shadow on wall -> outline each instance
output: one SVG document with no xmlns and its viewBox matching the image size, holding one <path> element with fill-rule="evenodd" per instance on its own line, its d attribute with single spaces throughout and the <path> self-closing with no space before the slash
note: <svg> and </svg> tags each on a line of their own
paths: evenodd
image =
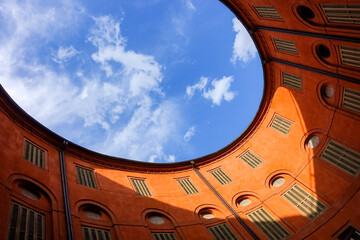
<svg viewBox="0 0 360 240">
<path fill-rule="evenodd" d="M 74 204 L 73 212 L 75 239 L 81 239 L 92 231 L 98 234 L 104 234 L 103 230 L 110 232 L 113 239 L 195 239 L 253 239 L 228 210 L 224 208 L 216 198 L 206 197 L 211 200 L 205 203 L 199 199 L 212 193 L 210 191 L 197 193 L 193 195 L 173 196 L 157 196 L 151 197 L 138 195 L 134 190 L 123 186 L 103 175 L 99 174 L 97 169 L 98 181 L 107 188 L 96 190 L 81 186 L 84 190 L 75 196 L 70 192 L 70 199 L 81 199 Z M 251 204 L 247 206 L 243 201 L 238 201 L 238 212 L 247 225 L 262 239 L 284 239 L 295 234 L 294 229 L 299 229 L 300 225 L 304 226 L 312 224 L 310 218 L 300 213 L 279 218 L 270 204 L 265 204 L 253 197 L 249 197 Z M 315 221 L 319 223 L 325 221 L 324 217 L 320 217 Z M 315 218 L 322 212 L 317 214 L 310 217 Z M 170 204 L 172 197 L 174 204 Z M 243 212 L 247 212 L 247 218 Z M 198 207 L 196 202 L 201 203 Z M 188 201 L 188 205 L 183 204 Z"/>
<path fill-rule="evenodd" d="M 275 84 L 279 85 L 276 90 L 274 96 L 274 102 L 283 101 L 282 107 L 288 103 L 293 105 L 293 113 L 290 118 L 283 117 L 292 124 L 288 135 L 291 143 L 278 143 L 288 150 L 290 145 L 299 146 L 299 151 L 289 151 L 282 156 L 292 162 L 303 162 L 303 167 L 294 173 L 294 181 L 300 186 L 296 187 L 292 182 L 289 187 L 278 193 L 294 207 L 288 209 L 288 214 L 292 214 L 296 210 L 308 218 L 302 223 L 295 219 L 288 221 L 288 217 L 282 221 L 297 231 L 297 237 L 312 239 L 328 236 L 336 239 L 340 235 L 339 239 L 351 239 L 349 233 L 347 238 L 342 232 L 347 231 L 354 226 L 359 227 L 358 222 L 359 211 L 356 205 L 360 198 L 358 190 L 360 185 L 358 174 L 359 173 L 360 141 L 359 135 L 353 132 L 360 132 L 359 118 L 358 113 L 353 109 L 344 107 L 344 96 L 346 89 L 358 89 L 357 84 L 343 81 L 326 76 L 288 66 L 277 64 L 275 69 L 279 69 L 275 74 L 281 77 Z M 286 84 L 284 80 L 284 73 L 293 75 L 292 79 L 297 79 L 301 82 L 298 88 Z M 301 142 L 290 135 L 302 135 Z"/>
</svg>

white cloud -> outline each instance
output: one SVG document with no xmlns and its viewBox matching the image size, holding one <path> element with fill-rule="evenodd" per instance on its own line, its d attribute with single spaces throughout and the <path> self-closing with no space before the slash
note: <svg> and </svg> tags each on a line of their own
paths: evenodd
<svg viewBox="0 0 360 240">
<path fill-rule="evenodd" d="M 170 141 L 170 138 L 177 134 L 177 129 L 179 116 L 176 104 L 166 101 L 154 108 L 151 98 L 144 98 L 135 111 L 127 125 L 120 131 L 118 131 L 110 137 L 109 141 L 103 145 L 107 148 L 107 152 L 127 152 L 127 156 L 133 159 L 142 160 L 147 160 L 151 162 L 156 161 L 171 161 L 175 158 L 164 153 L 164 145 Z"/>
<path fill-rule="evenodd" d="M 172 20 L 173 28 L 179 36 L 184 37 L 186 38 L 185 33 L 187 25 L 187 24 L 186 20 L 185 22 L 183 16 L 173 16 Z"/>
<path fill-rule="evenodd" d="M 88 39 L 94 46 L 98 47 L 98 51 L 92 55 L 92 59 L 96 62 L 100 62 L 108 77 L 114 74 L 110 63 L 115 62 L 121 64 L 123 77 L 129 81 L 129 88 L 132 95 L 135 96 L 143 94 L 148 91 L 156 91 L 160 92 L 159 84 L 161 83 L 163 76 L 161 72 L 161 66 L 155 60 L 153 56 L 143 55 L 130 50 L 126 51 L 126 41 L 120 34 L 120 22 L 117 22 L 112 18 L 108 16 L 102 16 L 104 17 L 94 18 L 96 26 L 92 31 L 92 35 Z"/>
<path fill-rule="evenodd" d="M 171 163 L 175 162 L 176 159 L 174 155 L 170 155 L 166 156 L 163 152 L 160 152 L 157 156 L 157 154 L 151 156 L 148 162 L 155 162 L 156 159 L 160 158 L 164 160 L 165 160 L 165 162 Z"/>
<path fill-rule="evenodd" d="M 52 39 L 67 28 L 65 23 L 76 22 L 76 19 L 84 12 L 75 2 L 65 1 L 58 3 L 56 8 L 43 6 L 43 1 L 25 1 L 19 2 L 18 1 L 3 1 L 0 6 L 0 13 L 6 21 L 0 22 L 1 26 L 5 29 L 12 29 L 5 37 L 1 38 L 0 47 L 0 82 L 10 94 L 16 102 L 37 119 L 50 126 L 66 119 L 71 113 L 71 109 L 64 106 L 71 104 L 71 100 L 77 95 L 78 88 L 72 84 L 69 78 L 66 74 L 58 73 L 45 66 L 38 63 L 39 61 L 36 57 L 38 49 L 34 44 L 45 43 Z"/>
<path fill-rule="evenodd" d="M 233 77 L 231 76 L 229 77 L 223 77 L 222 79 L 218 80 L 213 80 L 212 83 L 213 89 L 209 89 L 203 92 L 203 96 L 207 99 L 212 100 L 212 103 L 219 106 L 220 105 L 222 100 L 229 102 L 234 99 L 235 95 L 235 92 L 229 91 Z"/>
<path fill-rule="evenodd" d="M 253 41 L 245 28 L 237 18 L 233 18 L 233 30 L 237 33 L 236 36 L 233 47 L 233 54 L 231 60 L 231 61 L 234 65 L 238 61 L 243 62 L 241 63 L 246 63 L 255 58 L 257 51 Z"/>
<path fill-rule="evenodd" d="M 189 128 L 185 134 L 183 138 L 185 142 L 189 142 L 194 134 L 195 134 L 195 126 L 193 126 Z"/>
<path fill-rule="evenodd" d="M 76 132 L 75 140 L 82 141 L 89 131 L 99 132 L 103 134 L 89 138 L 88 146 L 93 146 L 93 149 L 108 154 L 140 160 L 171 162 L 175 161 L 175 156 L 164 151 L 165 147 L 177 133 L 178 125 L 181 120 L 176 103 L 164 100 L 160 84 L 163 78 L 161 65 L 151 56 L 142 54 L 126 49 L 126 39 L 121 35 L 120 23 L 109 16 L 94 18 L 95 26 L 91 29 L 87 43 L 93 44 L 97 48 L 90 58 L 94 61 L 89 69 L 75 69 L 74 73 L 64 72 L 46 64 L 38 53 L 52 38 L 76 30 L 73 23 L 83 16 L 83 9 L 77 6 L 77 2 L 66 0 L 53 6 L 51 2 L 44 7 L 42 1 L 3 1 L 0 7 L 0 14 L 7 22 L 0 22 L 0 25 L 12 30 L 5 36 L 0 34 L 0 82 L 16 102 L 31 115 L 51 129 L 60 129 L 65 125 L 68 132 Z M 87 54 L 80 50 L 75 50 L 75 44 L 67 48 L 60 48 L 55 56 L 48 56 L 59 62 L 64 62 L 76 55 L 80 51 L 82 55 Z"/>
<path fill-rule="evenodd" d="M 199 82 L 191 86 L 187 86 L 186 91 L 186 95 L 189 99 L 190 98 L 194 95 L 196 90 L 198 90 L 202 91 L 206 86 L 208 82 L 208 78 L 204 77 L 201 77 Z"/>
<path fill-rule="evenodd" d="M 182 0 L 184 4 L 185 4 L 187 8 L 194 11 L 195 10 L 197 9 L 195 7 L 191 0 Z"/>
<path fill-rule="evenodd" d="M 98 51 L 92 55 L 92 59 L 96 62 L 100 63 L 108 77 L 121 75 L 123 85 L 127 90 L 127 96 L 128 100 L 136 102 L 131 118 L 123 128 L 115 132 L 115 134 L 109 136 L 109 143 L 106 144 L 106 152 L 114 154 L 122 154 L 132 159 L 154 161 L 161 161 L 170 162 L 175 160 L 175 156 L 165 154 L 163 149 L 165 144 L 167 144 L 172 135 L 176 133 L 176 127 L 177 123 L 174 119 L 179 119 L 176 104 L 169 101 L 160 102 L 157 106 L 149 95 L 153 92 L 159 96 L 163 95 L 160 85 L 163 77 L 161 70 L 162 66 L 156 62 L 153 56 L 145 55 L 137 53 L 131 50 L 126 50 L 126 40 L 120 34 L 120 23 L 108 16 L 95 18 L 96 28 L 91 31 L 92 35 L 88 39 L 92 44 L 98 48 Z M 113 72 L 112 63 L 120 64 L 121 67 L 119 72 Z"/>
<path fill-rule="evenodd" d="M 173 155 L 169 155 L 167 159 L 167 162 L 171 163 L 175 162 L 175 156 Z"/>
<path fill-rule="evenodd" d="M 54 55 L 52 59 L 56 62 L 60 64 L 61 64 L 68 61 L 79 53 L 73 46 L 72 46 L 65 48 L 60 46 L 56 54 L 52 54 Z"/>
<path fill-rule="evenodd" d="M 176 9 L 176 11 L 172 11 L 171 22 L 171 29 L 173 29 L 177 35 L 175 35 L 176 37 L 171 45 L 175 45 L 172 50 L 179 51 L 181 50 L 181 46 L 188 43 L 190 40 L 188 32 L 189 27 L 189 23 L 190 23 L 196 10 L 195 6 L 194 5 L 191 0 L 181 0 L 182 4 L 186 7 L 185 8 L 181 7 L 181 8 Z M 166 29 L 166 34 L 167 38 L 171 37 L 169 34 L 169 29 Z"/>
<path fill-rule="evenodd" d="M 159 104 L 155 104 L 151 96 L 152 93 L 161 98 L 163 95 L 160 85 L 163 77 L 161 70 L 162 66 L 156 62 L 153 56 L 145 55 L 126 49 L 126 39 L 121 36 L 120 23 L 109 16 L 94 18 L 95 26 L 91 31 L 91 35 L 87 40 L 97 47 L 97 51 L 91 56 L 94 61 L 100 63 L 107 76 L 116 78 L 121 84 L 122 89 L 125 89 L 124 100 L 119 102 L 121 107 L 123 101 L 128 103 L 124 106 L 119 108 L 120 115 L 124 108 L 128 108 L 132 113 L 130 120 L 123 127 L 109 133 L 108 140 L 105 145 L 100 146 L 99 149 L 104 149 L 108 153 L 119 155 L 133 159 L 151 161 L 161 161 L 170 162 L 175 161 L 175 156 L 171 155 L 167 155 L 164 151 L 164 147 L 176 133 L 177 123 L 174 119 L 182 119 L 178 115 L 177 107 L 175 103 L 161 100 Z M 115 115 L 112 119 L 118 119 L 119 115 Z M 118 70 L 113 71 L 115 65 Z M 121 79 L 117 79 L 120 75 Z"/>
<path fill-rule="evenodd" d="M 207 99 L 212 101 L 213 104 L 218 106 L 221 104 L 222 100 L 229 102 L 233 100 L 236 94 L 232 91 L 230 91 L 231 84 L 233 80 L 233 76 L 226 77 L 226 76 L 219 80 L 216 79 L 212 80 L 211 84 L 213 87 L 212 89 L 208 88 L 206 88 L 208 82 L 208 78 L 202 76 L 199 82 L 191 86 L 187 86 L 186 91 L 186 95 L 189 99 L 190 98 L 194 95 L 195 91 L 198 90 L 202 92 L 202 96 Z"/>
</svg>

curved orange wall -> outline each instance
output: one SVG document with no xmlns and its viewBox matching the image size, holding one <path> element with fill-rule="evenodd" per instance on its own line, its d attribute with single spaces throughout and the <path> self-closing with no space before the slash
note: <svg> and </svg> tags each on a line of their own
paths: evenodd
<svg viewBox="0 0 360 240">
<path fill-rule="evenodd" d="M 288 239 L 334 239 L 349 226 L 360 229 L 360 181 L 358 171 L 354 176 L 329 163 L 320 157 L 328 142 L 332 140 L 360 154 L 360 112 L 342 106 L 343 88 L 360 91 L 359 67 L 342 64 L 338 46 L 360 48 L 359 34 L 360 24 L 329 24 L 319 4 L 360 4 L 354 1 L 324 0 L 315 1 L 227 0 L 222 1 L 241 19 L 252 35 L 263 61 L 265 81 L 265 89 L 263 101 L 258 113 L 250 127 L 237 139 L 227 147 L 213 154 L 194 160 L 195 171 L 190 161 L 171 164 L 152 164 L 137 162 L 100 155 L 71 143 L 65 146 L 62 138 L 46 129 L 21 110 L 1 88 L 0 111 L 0 207 L 2 214 L 0 221 L 0 239 L 6 239 L 11 202 L 16 202 L 45 215 L 46 239 L 66 239 L 67 233 L 59 153 L 64 148 L 69 202 L 75 239 L 82 239 L 81 225 L 110 230 L 112 239 L 152 239 L 152 232 L 174 232 L 178 239 L 213 239 L 207 227 L 226 222 L 239 239 L 253 239 L 249 233 L 238 220 L 238 215 L 260 239 L 267 239 L 263 232 L 246 215 L 262 206 L 292 235 Z M 328 207 L 315 221 L 308 218 L 281 196 L 296 183 Z M 24 159 L 25 139 L 45 150 L 45 168 L 43 169 Z M 97 188 L 93 189 L 79 184 L 77 178 L 76 165 L 94 171 Z M 302 77 L 302 90 L 295 90 L 282 85 L 282 72 Z M 282 19 L 261 18 L 254 10 L 253 6 L 274 6 Z M 294 42 L 298 51 L 297 55 L 277 51 L 273 39 L 281 39 Z M 290 130 L 286 135 L 274 130 L 270 125 L 276 115 L 292 123 Z M 246 150 L 251 150 L 264 162 L 254 169 L 239 158 Z M 140 196 L 136 192 L 130 178 L 144 179 L 153 196 Z M 41 196 L 39 200 L 32 200 L 20 192 L 19 183 L 35 187 Z M 197 194 L 187 195 L 176 180 L 188 177 L 198 190 Z M 232 180 L 229 184 L 221 185 L 210 172 L 220 167 Z M 315 18 L 306 22 L 296 11 L 301 4 L 314 10 Z M 89 218 L 83 212 L 87 205 L 97 208 L 103 214 L 100 219 Z M 324 59 L 318 56 L 316 49 L 320 43 L 330 48 L 331 57 Z M 165 222 L 160 225 L 152 224 L 147 217 L 155 213 L 162 215 Z M 313 150 L 307 146 L 308 138 L 315 135 L 319 137 L 319 143 Z M 334 97 L 326 98 L 323 94 L 324 85 L 330 85 L 334 90 Z M 280 187 L 272 187 L 272 180 L 282 176 L 286 182 Z M 210 211 L 216 217 L 209 220 L 202 218 L 200 213 L 203 209 Z M 245 207 L 239 206 L 239 200 L 245 197 L 251 199 L 252 203 Z M 216 190 L 211 189 L 206 181 Z"/>
</svg>

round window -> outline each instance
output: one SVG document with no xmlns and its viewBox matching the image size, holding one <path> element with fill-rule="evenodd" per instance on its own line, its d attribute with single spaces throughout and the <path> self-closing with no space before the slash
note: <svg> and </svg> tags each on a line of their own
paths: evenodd
<svg viewBox="0 0 360 240">
<path fill-rule="evenodd" d="M 312 135 L 308 141 L 307 146 L 312 149 L 313 148 L 315 148 L 319 143 L 319 137 L 315 135 L 313 137 Z"/>
<path fill-rule="evenodd" d="M 203 213 L 201 216 L 205 219 L 213 219 L 215 216 L 211 213 Z"/>
<path fill-rule="evenodd" d="M 325 98 L 329 98 L 329 99 L 333 97 L 334 95 L 334 90 L 332 86 L 330 85 L 326 85 L 322 87 L 322 93 Z"/>
<path fill-rule="evenodd" d="M 330 49 L 326 46 L 321 44 L 317 46 L 317 53 L 320 57 L 325 58 L 329 58 L 331 54 Z"/>
<path fill-rule="evenodd" d="M 155 216 L 151 216 L 148 218 L 151 223 L 158 225 L 164 224 L 165 221 L 164 221 L 163 217 L 156 215 Z"/>
<path fill-rule="evenodd" d="M 25 196 L 33 200 L 38 200 L 40 199 L 40 195 L 37 191 L 24 187 L 20 187 L 20 192 Z"/>
<path fill-rule="evenodd" d="M 101 217 L 101 212 L 96 210 L 91 209 L 87 209 L 83 211 L 86 216 L 93 219 L 100 219 Z"/>
<path fill-rule="evenodd" d="M 250 205 L 252 202 L 250 199 L 246 198 L 245 198 L 241 200 L 240 200 L 238 204 L 243 207 Z"/>
<path fill-rule="evenodd" d="M 272 184 L 273 187 L 279 187 L 283 185 L 285 183 L 285 179 L 282 177 L 278 177 L 280 178 L 275 179 Z"/>
<path fill-rule="evenodd" d="M 302 18 L 309 19 L 313 19 L 315 16 L 314 12 L 308 7 L 304 6 L 301 6 L 297 8 L 298 13 Z"/>
</svg>

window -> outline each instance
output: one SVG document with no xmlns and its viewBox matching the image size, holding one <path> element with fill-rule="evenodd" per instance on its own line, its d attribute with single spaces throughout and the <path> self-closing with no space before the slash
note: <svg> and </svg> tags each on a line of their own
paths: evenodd
<svg viewBox="0 0 360 240">
<path fill-rule="evenodd" d="M 28 198 L 29 198 L 36 201 L 40 199 L 41 195 L 38 191 L 33 188 L 32 188 L 29 186 L 24 185 L 20 185 L 18 186 L 21 193 Z"/>
<path fill-rule="evenodd" d="M 244 154 L 240 156 L 240 160 L 241 159 L 247 164 L 251 167 L 254 168 L 258 167 L 261 163 L 262 165 L 262 160 L 259 158 L 253 153 L 249 150 L 244 153 Z"/>
<path fill-rule="evenodd" d="M 271 240 L 280 240 L 285 239 L 290 236 L 290 233 L 278 222 L 263 208 L 262 207 L 248 214 L 247 215 L 252 222 L 254 222 L 257 227 Z"/>
<path fill-rule="evenodd" d="M 343 91 L 343 96 L 341 106 L 342 104 L 342 106 L 357 112 L 360 112 L 360 92 L 348 88 L 344 88 Z"/>
<path fill-rule="evenodd" d="M 45 219 L 44 215 L 28 208 L 18 203 L 12 202 L 10 213 L 9 223 L 8 228 L 7 240 L 15 240 L 25 239 L 33 239 L 40 240 L 45 239 L 45 232 L 44 234 L 45 226 Z"/>
<path fill-rule="evenodd" d="M 145 180 L 137 179 L 131 179 L 131 180 L 136 191 L 138 195 L 147 196 L 152 196 L 152 195 L 146 184 Z"/>
<path fill-rule="evenodd" d="M 25 143 L 25 150 L 24 157 L 25 159 L 42 168 L 45 168 L 45 151 L 41 149 L 33 144 L 26 140 Z"/>
<path fill-rule="evenodd" d="M 346 172 L 354 176 L 358 174 L 360 167 L 360 154 L 350 149 L 349 149 L 342 145 L 332 140 L 330 140 L 320 156 L 323 159 L 336 166 Z"/>
<path fill-rule="evenodd" d="M 323 44 L 318 44 L 316 47 L 316 53 L 322 61 L 326 61 L 324 60 L 328 58 L 331 56 L 331 51 L 328 46 L 327 46 Z"/>
<path fill-rule="evenodd" d="M 319 200 L 314 197 L 298 185 L 296 184 L 281 196 L 284 198 L 309 218 L 309 219 L 313 220 L 319 216 L 320 214 L 326 210 L 327 206 Z"/>
<path fill-rule="evenodd" d="M 275 46 L 277 51 L 284 52 L 292 54 L 298 54 L 295 43 L 291 41 L 284 40 L 278 39 L 274 39 Z"/>
<path fill-rule="evenodd" d="M 228 183 L 232 182 L 232 179 L 224 172 L 220 169 L 218 169 L 211 172 L 211 173 L 221 184 L 222 185 L 228 184 Z"/>
<path fill-rule="evenodd" d="M 82 226 L 82 231 L 84 239 L 85 240 L 111 240 L 111 236 L 110 231 L 106 229 L 102 229 L 85 226 Z"/>
<path fill-rule="evenodd" d="M 337 238 L 340 240 L 353 240 L 360 239 L 360 232 L 353 227 L 351 226 L 350 226 L 346 228 L 345 231 L 340 234 Z"/>
<path fill-rule="evenodd" d="M 340 5 L 326 4 L 322 4 L 321 7 L 328 21 L 328 22 L 333 23 L 354 24 L 360 24 L 359 13 L 360 15 L 360 5 Z"/>
<path fill-rule="evenodd" d="M 187 179 L 181 179 L 177 180 L 177 181 L 186 193 L 186 194 L 190 195 L 188 194 L 193 194 L 198 193 L 198 191 L 192 183 L 189 178 L 185 178 Z"/>
<path fill-rule="evenodd" d="M 93 172 L 94 171 L 86 169 L 77 166 L 76 168 L 77 172 L 78 180 L 79 184 L 83 185 L 87 187 L 94 188 L 96 188 L 96 184 Z"/>
<path fill-rule="evenodd" d="M 276 115 L 272 122 L 270 126 L 272 128 L 286 135 L 289 131 L 291 127 L 292 123 L 289 122 L 282 118 Z"/>
<path fill-rule="evenodd" d="M 177 239 L 174 233 L 172 232 L 159 232 L 155 233 L 152 233 L 154 239 L 157 240 L 177 240 Z"/>
<path fill-rule="evenodd" d="M 234 233 L 226 223 L 222 223 L 222 224 L 215 225 L 210 227 L 207 228 L 216 240 L 238 240 L 238 239 Z"/>
<path fill-rule="evenodd" d="M 347 47 L 343 46 L 339 46 L 339 50 L 342 64 L 354 67 L 360 67 L 360 48 Z"/>
<path fill-rule="evenodd" d="M 282 85 L 298 90 L 302 91 L 302 78 L 298 76 L 283 72 L 282 75 Z"/>
<path fill-rule="evenodd" d="M 90 209 L 88 208 L 83 210 L 84 216 L 85 214 L 88 218 L 97 219 L 101 219 L 102 216 L 100 211 L 96 209 Z"/>
<path fill-rule="evenodd" d="M 261 18 L 268 18 L 279 19 L 281 18 L 279 14 L 275 8 L 276 7 L 268 6 L 254 6 L 254 8 L 258 14 Z"/>
</svg>

